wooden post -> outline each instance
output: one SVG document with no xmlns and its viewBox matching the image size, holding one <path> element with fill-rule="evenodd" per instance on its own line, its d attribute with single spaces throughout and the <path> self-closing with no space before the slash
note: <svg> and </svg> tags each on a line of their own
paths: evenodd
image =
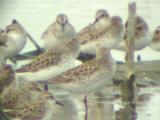
<svg viewBox="0 0 160 120">
<path fill-rule="evenodd" d="M 134 35 L 135 31 L 135 26 L 136 10 L 136 4 L 135 2 L 131 2 L 130 4 L 129 2 L 128 11 L 129 11 L 128 16 L 129 16 L 128 19 L 127 34 L 127 44 L 128 42 L 127 47 L 127 56 L 126 61 L 127 69 L 126 69 L 128 81 L 130 77 L 130 76 L 134 74 L 134 42 L 135 36 L 134 38 L 135 33 Z"/>
<path fill-rule="evenodd" d="M 121 86 L 122 97 L 122 101 L 124 108 L 120 109 L 116 114 L 116 120 L 136 120 L 137 116 L 136 111 L 136 86 L 135 82 L 134 67 L 134 44 L 135 36 L 134 38 L 135 32 L 135 27 L 136 9 L 136 3 L 134 2 L 130 2 L 128 6 L 129 15 L 128 19 L 127 36 L 127 42 L 126 40 L 127 46 L 126 44 L 127 48 L 126 65 L 126 71 L 127 75 L 126 76 L 126 80 L 124 80 L 122 85 Z"/>
<path fill-rule="evenodd" d="M 129 3 L 128 7 L 129 15 L 128 19 L 127 36 L 127 42 L 125 43 L 129 43 L 125 46 L 127 46 L 127 50 L 126 65 L 126 80 L 124 80 L 124 82 L 122 86 L 122 100 L 128 102 L 135 101 L 136 95 L 136 87 L 135 83 L 134 66 L 134 42 L 135 36 L 134 38 L 135 32 L 135 27 L 136 11 L 136 3 L 134 2 L 130 2 L 132 3 Z"/>
</svg>

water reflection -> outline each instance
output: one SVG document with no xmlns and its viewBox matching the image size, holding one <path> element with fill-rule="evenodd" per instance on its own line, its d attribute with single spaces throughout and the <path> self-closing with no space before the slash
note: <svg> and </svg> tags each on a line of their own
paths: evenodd
<svg viewBox="0 0 160 120">
<path fill-rule="evenodd" d="M 116 120 L 137 120 L 136 105 L 137 104 L 133 103 L 129 102 L 130 103 L 125 103 L 127 104 L 123 107 L 125 108 L 122 108 L 118 111 L 116 113 Z"/>
<path fill-rule="evenodd" d="M 122 102 L 123 108 L 122 108 L 118 111 L 116 113 L 116 120 L 136 120 L 137 118 L 136 108 L 137 96 L 136 97 L 137 93 L 137 89 L 135 81 L 135 76 L 133 75 L 131 75 L 129 79 L 130 80 L 127 80 L 123 81 L 122 85 L 121 86 L 121 90 Z"/>
</svg>

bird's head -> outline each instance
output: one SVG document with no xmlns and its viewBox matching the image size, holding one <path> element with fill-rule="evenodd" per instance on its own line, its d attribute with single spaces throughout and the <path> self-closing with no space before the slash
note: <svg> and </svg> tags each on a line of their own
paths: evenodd
<svg viewBox="0 0 160 120">
<path fill-rule="evenodd" d="M 107 20 L 109 17 L 109 15 L 107 11 L 103 9 L 101 9 L 97 11 L 96 14 L 94 24 L 102 20 L 106 20 L 105 19 Z"/>
<path fill-rule="evenodd" d="M 68 22 L 68 19 L 66 15 L 61 13 L 61 14 L 58 15 L 56 19 L 56 22 L 60 25 L 61 25 L 63 32 L 65 29 L 65 27 Z"/>
</svg>

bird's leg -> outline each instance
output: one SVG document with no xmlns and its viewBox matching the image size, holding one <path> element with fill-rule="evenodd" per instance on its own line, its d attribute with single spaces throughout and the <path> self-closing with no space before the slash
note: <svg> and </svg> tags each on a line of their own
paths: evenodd
<svg viewBox="0 0 160 120">
<path fill-rule="evenodd" d="M 11 120 L 7 117 L 9 116 L 6 116 L 6 115 L 0 107 L 0 120 Z"/>
<path fill-rule="evenodd" d="M 125 61 L 127 61 L 128 57 L 128 52 L 126 52 L 125 57 Z"/>
<path fill-rule="evenodd" d="M 17 61 L 16 57 L 12 57 L 11 59 L 10 57 L 10 60 L 14 65 L 15 68 L 18 64 L 17 65 Z"/>
<path fill-rule="evenodd" d="M 15 64 L 17 63 L 17 61 L 15 57 L 9 59 Z"/>
<path fill-rule="evenodd" d="M 87 96 L 85 96 L 84 99 L 85 111 L 85 120 L 88 120 L 88 107 L 87 100 Z"/>
<path fill-rule="evenodd" d="M 6 64 L 6 59 L 2 59 L 4 60 L 1 60 L 0 64 L 1 62 L 1 66 L 2 66 Z"/>
<path fill-rule="evenodd" d="M 44 86 L 44 90 L 47 91 L 48 91 L 48 84 L 45 84 Z"/>
<path fill-rule="evenodd" d="M 55 99 L 54 96 L 52 96 L 54 100 L 56 103 L 57 104 L 64 107 L 64 105 L 60 102 Z M 44 90 L 48 92 L 48 84 L 45 84 L 44 86 Z"/>
</svg>

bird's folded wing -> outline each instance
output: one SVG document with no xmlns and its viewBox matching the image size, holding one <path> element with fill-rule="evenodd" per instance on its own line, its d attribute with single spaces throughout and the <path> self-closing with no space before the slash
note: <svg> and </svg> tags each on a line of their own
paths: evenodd
<svg viewBox="0 0 160 120">
<path fill-rule="evenodd" d="M 52 84 L 61 83 L 69 83 L 73 82 L 73 83 L 77 81 L 83 81 L 85 77 L 87 80 L 87 77 L 91 76 L 100 68 L 97 66 L 95 65 L 97 64 L 91 65 L 89 63 L 85 63 L 82 65 L 67 71 L 62 74 L 61 74 L 57 76 L 52 79 L 49 80 L 39 81 L 39 83 L 45 83 L 50 84 L 54 83 Z M 93 62 L 93 60 L 91 64 L 95 63 Z"/>
<path fill-rule="evenodd" d="M 97 29 L 95 25 L 93 24 L 89 24 L 91 25 L 86 26 L 84 29 L 80 30 L 81 31 L 77 34 L 76 39 L 78 39 L 80 43 L 81 44 L 85 44 L 92 41 L 97 39 L 99 37 L 106 33 L 107 29 L 106 27 L 105 29 L 105 27 L 101 29 Z"/>
<path fill-rule="evenodd" d="M 46 35 L 53 33 L 53 35 L 55 31 L 54 27 L 55 23 L 51 24 L 42 34 L 41 39 L 43 39 L 47 36 Z"/>
<path fill-rule="evenodd" d="M 15 71 L 18 72 L 35 72 L 39 70 L 40 69 L 48 67 L 53 65 L 57 65 L 61 62 L 63 57 L 65 54 L 66 53 L 62 53 L 62 51 L 57 49 L 57 51 L 55 48 L 54 50 L 50 50 L 36 57 L 35 58 L 35 59 L 28 64 L 23 66 Z"/>
</svg>

